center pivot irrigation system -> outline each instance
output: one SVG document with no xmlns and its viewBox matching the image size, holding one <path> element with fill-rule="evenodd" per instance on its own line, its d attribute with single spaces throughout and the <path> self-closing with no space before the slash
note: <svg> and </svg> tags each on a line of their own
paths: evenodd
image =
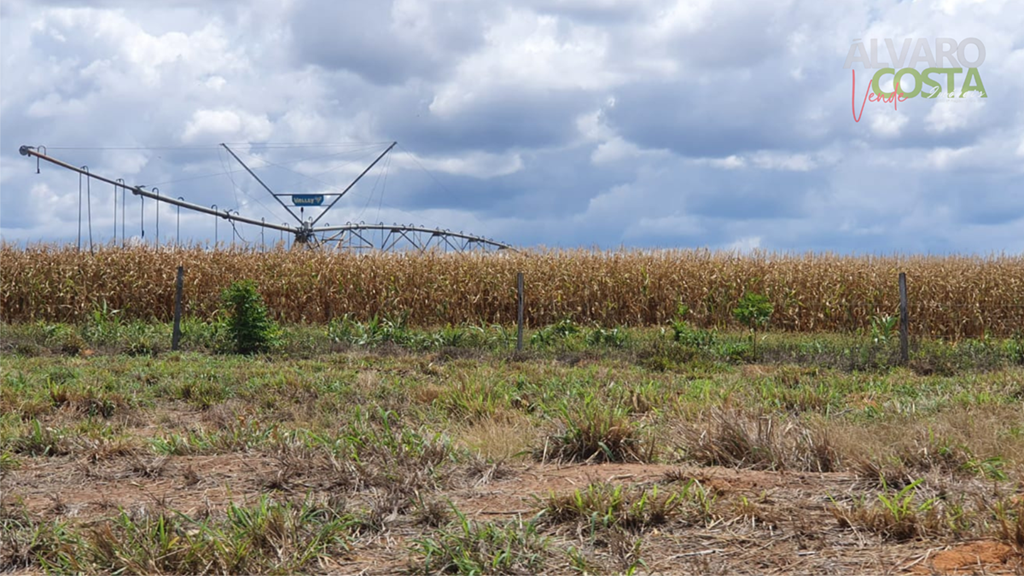
<svg viewBox="0 0 1024 576">
<path fill-rule="evenodd" d="M 323 248 L 332 244 L 338 248 L 354 250 L 412 250 L 424 251 L 431 249 L 459 252 L 471 250 L 515 250 L 511 245 L 480 236 L 443 229 L 412 225 L 348 223 L 341 226 L 317 225 L 330 210 L 376 165 L 396 146 L 398 142 L 393 142 L 379 155 L 347 186 L 339 192 L 327 192 L 316 194 L 277 194 L 225 144 L 220 144 L 297 222 L 293 225 L 268 223 L 265 218 L 257 219 L 243 216 L 234 210 L 221 210 L 214 206 L 208 207 L 160 194 L 158 187 L 147 191 L 143 185 L 130 186 L 122 179 L 113 180 L 90 172 L 87 166 L 77 167 L 47 154 L 46 146 L 20 146 L 20 155 L 37 158 L 37 174 L 40 159 L 79 174 L 80 187 L 79 230 L 81 232 L 81 182 L 95 180 L 114 186 L 115 241 L 117 229 L 117 190 L 122 191 L 122 244 L 125 239 L 124 225 L 125 191 L 129 191 L 141 200 L 147 198 L 181 208 L 210 215 L 229 221 L 233 227 L 236 222 L 294 235 L 293 247 Z M 304 219 L 304 209 L 308 206 L 324 208 L 318 216 Z M 159 209 L 157 215 L 157 234 L 159 239 Z M 325 198 L 334 196 L 332 200 L 324 206 Z M 90 198 L 90 242 L 91 246 L 91 202 Z M 288 206 L 284 199 L 290 199 L 293 206 Z M 299 215 L 294 212 L 293 207 L 299 207 Z"/>
</svg>

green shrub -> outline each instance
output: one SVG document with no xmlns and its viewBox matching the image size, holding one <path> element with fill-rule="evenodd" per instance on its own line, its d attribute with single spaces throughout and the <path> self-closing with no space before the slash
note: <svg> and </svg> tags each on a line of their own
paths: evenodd
<svg viewBox="0 0 1024 576">
<path fill-rule="evenodd" d="M 712 331 L 691 327 L 688 323 L 677 321 L 673 323 L 673 339 L 677 342 L 683 345 L 699 349 L 707 348 L 715 344 L 715 337 Z"/>
<path fill-rule="evenodd" d="M 254 283 L 250 280 L 234 282 L 222 294 L 222 301 L 228 316 L 226 325 L 228 334 L 236 353 L 248 354 L 268 351 L 276 343 L 279 333 L 279 328 L 269 317 L 267 309 Z"/>
<path fill-rule="evenodd" d="M 733 311 L 734 318 L 752 330 L 766 326 L 774 310 L 768 298 L 764 295 L 751 292 L 747 292 L 739 301 L 737 306 Z"/>
<path fill-rule="evenodd" d="M 676 316 L 672 322 L 673 338 L 675 341 L 685 346 L 701 349 L 712 346 L 715 342 L 715 334 L 711 331 L 693 327 L 687 322 L 685 318 L 689 311 L 688 305 L 680 304 L 677 309 Z"/>
<path fill-rule="evenodd" d="M 751 292 L 746 292 L 739 301 L 737 306 L 732 312 L 735 319 L 749 328 L 752 334 L 753 354 L 756 359 L 756 333 L 758 328 L 767 326 L 774 309 L 768 298 L 764 295 Z"/>
</svg>

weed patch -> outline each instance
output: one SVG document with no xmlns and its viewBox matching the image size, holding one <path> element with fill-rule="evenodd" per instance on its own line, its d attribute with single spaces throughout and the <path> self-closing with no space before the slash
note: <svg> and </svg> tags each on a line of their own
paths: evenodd
<svg viewBox="0 0 1024 576">
<path fill-rule="evenodd" d="M 83 539 L 81 554 L 92 570 L 111 572 L 186 574 L 215 573 L 240 573 L 259 574 L 301 571 L 321 557 L 328 555 L 343 555 L 347 550 L 347 535 L 353 521 L 332 509 L 319 506 L 309 499 L 300 504 L 280 503 L 263 496 L 251 506 L 228 505 L 224 520 L 197 520 L 171 510 L 138 517 L 123 511 L 115 520 L 91 529 Z"/>
<path fill-rule="evenodd" d="M 702 525 L 713 517 L 714 496 L 708 494 L 699 483 L 690 480 L 678 491 L 665 490 L 656 485 L 650 487 L 614 485 L 604 483 L 590 484 L 584 489 L 561 495 L 552 494 L 540 504 L 539 518 L 543 522 L 553 524 L 571 523 L 588 530 L 592 534 L 598 530 L 616 529 L 633 533 L 642 533 L 677 519 Z"/>
<path fill-rule="evenodd" d="M 517 520 L 502 524 L 473 522 L 453 506 L 452 510 L 457 520 L 446 528 L 436 531 L 430 536 L 414 540 L 411 550 L 415 558 L 411 568 L 413 572 L 423 574 L 507 574 L 536 573 L 541 571 L 547 557 L 548 540 L 540 535 L 534 523 Z"/>
<path fill-rule="evenodd" d="M 954 527 L 957 518 L 949 518 L 937 498 L 923 498 L 917 493 L 922 481 L 917 480 L 898 490 L 886 490 L 878 495 L 875 500 L 864 498 L 856 499 L 852 505 L 844 506 L 832 505 L 830 511 L 842 527 L 860 528 L 877 533 L 887 540 L 904 541 L 923 536 L 941 534 Z"/>
</svg>

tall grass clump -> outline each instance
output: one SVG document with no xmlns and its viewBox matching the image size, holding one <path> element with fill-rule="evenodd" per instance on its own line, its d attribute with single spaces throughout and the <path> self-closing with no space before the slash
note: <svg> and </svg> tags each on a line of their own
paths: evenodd
<svg viewBox="0 0 1024 576">
<path fill-rule="evenodd" d="M 551 460 L 581 462 L 652 462 L 656 455 L 656 446 L 648 438 L 644 438 L 638 425 L 630 420 L 628 411 L 622 406 L 607 406 L 588 398 L 581 407 L 562 406 L 558 431 L 544 439 L 543 444 L 534 450 L 534 457 L 542 461 Z"/>
</svg>

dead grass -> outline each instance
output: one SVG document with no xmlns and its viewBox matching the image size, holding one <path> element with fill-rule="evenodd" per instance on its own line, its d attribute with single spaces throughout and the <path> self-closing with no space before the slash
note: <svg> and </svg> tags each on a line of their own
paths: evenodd
<svg viewBox="0 0 1024 576">
<path fill-rule="evenodd" d="M 1004 480 L 1012 476 L 1014 470 L 1024 464 L 1024 436 L 1015 432 L 1024 420 L 1024 414 L 1017 406 L 987 406 L 983 408 L 959 407 L 924 417 L 913 415 L 896 417 L 877 422 L 833 422 L 828 425 L 837 450 L 849 467 L 870 484 L 879 487 L 884 484 L 892 488 L 901 488 L 915 479 L 931 473 Z"/>
<path fill-rule="evenodd" d="M 475 421 L 457 429 L 454 433 L 459 443 L 472 452 L 478 454 L 486 459 L 507 461 L 529 454 L 532 447 L 536 442 L 535 424 L 525 415 L 519 412 L 509 412 L 505 418 L 494 420 L 488 419 Z"/>
<path fill-rule="evenodd" d="M 438 528 L 448 523 L 452 518 L 450 501 L 445 501 L 436 497 L 425 497 L 421 494 L 417 493 L 415 497 L 415 502 L 412 516 L 414 525 L 432 528 Z"/>
<path fill-rule="evenodd" d="M 998 524 L 998 535 L 999 539 L 1008 544 L 1024 559 L 1024 497 L 1018 496 L 1015 507 L 1011 504 L 998 506 L 996 510 L 996 516 Z"/>
<path fill-rule="evenodd" d="M 159 478 L 172 471 L 168 467 L 170 459 L 167 457 L 159 457 L 153 458 L 142 456 L 133 451 L 129 455 L 130 469 L 133 474 L 146 478 Z"/>
<path fill-rule="evenodd" d="M 700 464 L 766 470 L 793 470 L 823 472 L 836 471 L 841 465 L 841 457 L 827 429 L 813 429 L 798 422 L 784 420 L 776 415 L 766 414 L 751 414 L 746 412 L 714 410 L 702 417 L 698 423 L 683 428 L 683 450 L 687 458 Z"/>
</svg>

